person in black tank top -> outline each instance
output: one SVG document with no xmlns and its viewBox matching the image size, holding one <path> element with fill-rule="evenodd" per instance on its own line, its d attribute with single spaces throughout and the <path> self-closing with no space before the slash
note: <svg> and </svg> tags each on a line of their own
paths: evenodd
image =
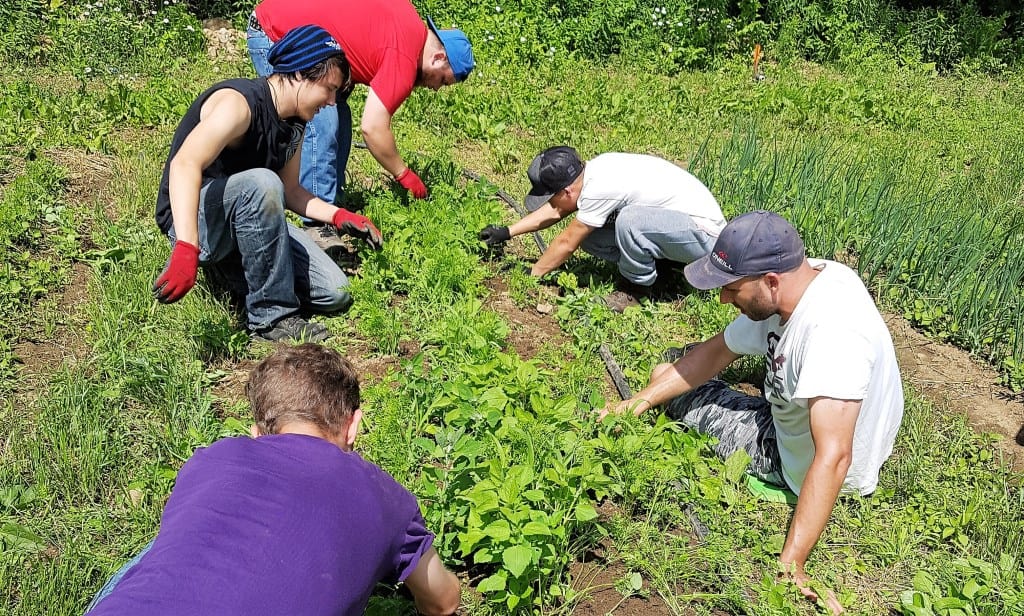
<svg viewBox="0 0 1024 616">
<path fill-rule="evenodd" d="M 175 132 L 160 185 L 155 216 L 157 224 L 173 244 L 169 262 L 152 287 L 155 297 L 164 304 L 179 301 L 194 286 L 199 264 L 211 279 L 225 284 L 234 296 L 244 296 L 250 334 L 261 339 L 323 341 L 329 334 L 323 325 L 308 322 L 298 314 L 301 308 L 325 312 L 343 310 L 351 304 L 347 279 L 335 262 L 285 218 L 285 208 L 309 218 L 334 225 L 338 232 L 362 238 L 374 249 L 381 248 L 381 234 L 370 219 L 319 200 L 299 185 L 300 152 L 305 125 L 321 107 L 334 104 L 338 91 L 351 86 L 350 66 L 340 46 L 327 32 L 316 26 L 303 26 L 289 31 L 270 51 L 274 72 L 267 78 L 225 80 L 207 89 L 189 108 Z"/>
</svg>

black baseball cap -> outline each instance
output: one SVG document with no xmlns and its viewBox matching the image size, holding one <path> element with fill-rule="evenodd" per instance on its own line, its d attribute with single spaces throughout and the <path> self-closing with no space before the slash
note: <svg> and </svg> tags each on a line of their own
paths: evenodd
<svg viewBox="0 0 1024 616">
<path fill-rule="evenodd" d="M 549 201 L 554 194 L 570 185 L 582 173 L 584 165 L 575 149 L 568 146 L 554 146 L 543 151 L 534 158 L 527 171 L 532 187 L 524 200 L 526 208 L 530 211 L 534 211 Z"/>
<path fill-rule="evenodd" d="M 685 266 L 684 271 L 685 278 L 693 287 L 703 290 L 718 288 L 745 277 L 771 273 L 782 273 L 791 271 L 799 267 L 805 259 L 804 245 L 797 231 L 787 220 L 775 213 L 763 210 L 756 210 L 736 217 L 722 230 L 710 254 Z"/>
</svg>

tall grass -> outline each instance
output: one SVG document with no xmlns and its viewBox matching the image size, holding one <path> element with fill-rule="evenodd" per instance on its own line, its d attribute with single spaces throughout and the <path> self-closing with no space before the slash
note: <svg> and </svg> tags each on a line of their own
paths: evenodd
<svg viewBox="0 0 1024 616">
<path fill-rule="evenodd" d="M 789 218 L 803 235 L 810 257 L 838 258 L 854 265 L 876 289 L 882 301 L 904 312 L 911 320 L 941 337 L 997 362 L 1005 357 L 1024 361 L 1024 339 L 1017 333 L 1024 322 L 1024 261 L 1016 257 L 1024 240 L 1020 189 L 1024 184 L 1024 146 L 1008 152 L 999 193 L 971 190 L 977 180 L 964 175 L 937 177 L 913 162 L 913 155 L 902 161 L 899 154 L 873 152 L 843 146 L 827 138 L 765 141 L 755 128 L 739 128 L 716 155 L 708 146 L 698 151 L 690 167 L 706 181 L 731 215 L 760 208 L 773 210 Z"/>
</svg>

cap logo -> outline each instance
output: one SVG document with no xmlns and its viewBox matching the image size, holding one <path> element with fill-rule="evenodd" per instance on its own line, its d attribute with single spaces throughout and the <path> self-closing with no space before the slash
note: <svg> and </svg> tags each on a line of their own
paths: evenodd
<svg viewBox="0 0 1024 616">
<path fill-rule="evenodd" d="M 728 256 L 725 251 L 718 250 L 720 251 L 713 251 L 710 255 L 710 259 L 721 269 L 729 272 L 733 272 L 733 267 L 727 262 Z"/>
</svg>

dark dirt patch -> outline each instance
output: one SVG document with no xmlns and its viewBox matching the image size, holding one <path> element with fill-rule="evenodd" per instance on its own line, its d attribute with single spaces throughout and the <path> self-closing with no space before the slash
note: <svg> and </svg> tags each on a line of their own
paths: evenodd
<svg viewBox="0 0 1024 616">
<path fill-rule="evenodd" d="M 566 348 L 570 343 L 564 332 L 551 316 L 553 309 L 553 297 L 551 302 L 540 302 L 532 309 L 525 309 L 518 306 L 509 295 L 505 281 L 499 277 L 494 277 L 484 283 L 491 292 L 484 302 L 484 307 L 495 311 L 505 319 L 510 328 L 509 342 L 521 358 L 528 359 L 534 357 L 544 345 L 555 345 L 559 348 Z"/>
<path fill-rule="evenodd" d="M 87 355 L 87 345 L 83 336 L 85 319 L 80 310 L 87 297 L 91 270 L 84 264 L 76 263 L 72 265 L 70 280 L 57 297 L 52 299 L 43 298 L 37 305 L 37 314 L 52 315 L 53 330 L 48 336 L 37 322 L 30 330 L 21 332 L 13 348 L 14 355 L 21 366 L 21 383 L 19 387 L 21 396 L 37 390 L 42 386 L 44 380 L 66 362 L 76 362 Z"/>
<path fill-rule="evenodd" d="M 574 590 L 583 594 L 583 599 L 574 607 L 573 614 L 580 616 L 604 616 L 611 614 L 622 616 L 651 615 L 668 615 L 673 613 L 646 579 L 639 594 L 626 597 L 615 588 L 615 584 L 631 572 L 619 561 L 608 564 L 599 561 L 579 562 L 570 566 L 570 576 Z"/>
<path fill-rule="evenodd" d="M 965 414 L 976 430 L 1002 436 L 995 444 L 1015 470 L 1024 470 L 1024 401 L 1020 394 L 1016 394 L 998 384 L 999 376 L 996 371 L 960 349 L 930 340 L 899 315 L 890 314 L 885 317 L 893 337 L 902 377 L 942 412 Z"/>
</svg>

